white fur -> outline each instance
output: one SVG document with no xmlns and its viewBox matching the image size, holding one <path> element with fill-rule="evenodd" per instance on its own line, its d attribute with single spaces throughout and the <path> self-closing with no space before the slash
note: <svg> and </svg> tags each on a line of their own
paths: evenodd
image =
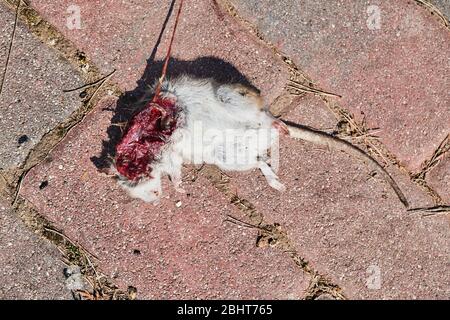
<svg viewBox="0 0 450 320">
<path fill-rule="evenodd" d="M 160 159 L 153 164 L 152 179 L 145 179 L 134 185 L 121 182 L 122 186 L 127 189 L 132 197 L 139 198 L 147 202 L 157 202 L 162 195 L 161 184 L 161 177 L 168 174 L 178 191 L 185 192 L 180 188 L 181 180 L 182 163 L 203 164 L 201 163 L 214 164 L 223 170 L 238 171 L 244 171 L 259 168 L 266 178 L 270 186 L 280 191 L 284 190 L 284 186 L 279 182 L 277 176 L 265 161 L 268 157 L 267 152 L 278 137 L 278 132 L 272 126 L 274 120 L 272 116 L 258 108 L 257 102 L 250 97 L 244 96 L 232 85 L 217 85 L 211 80 L 198 80 L 185 76 L 170 80 L 166 80 L 162 87 L 162 95 L 176 99 L 176 103 L 182 110 L 177 129 L 173 133 L 170 141 L 165 145 Z"/>
</svg>

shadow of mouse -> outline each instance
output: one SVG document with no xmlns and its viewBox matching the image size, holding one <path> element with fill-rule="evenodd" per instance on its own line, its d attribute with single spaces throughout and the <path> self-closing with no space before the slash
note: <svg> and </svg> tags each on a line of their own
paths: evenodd
<svg viewBox="0 0 450 320">
<path fill-rule="evenodd" d="M 145 70 L 142 76 L 137 82 L 137 87 L 133 90 L 126 92 L 119 97 L 115 109 L 111 110 L 113 114 L 110 125 L 107 129 L 107 139 L 102 141 L 102 150 L 100 155 L 91 157 L 91 161 L 99 171 L 113 175 L 117 178 L 125 178 L 132 179 L 131 185 L 135 185 L 135 176 L 131 177 L 132 171 L 148 171 L 147 165 L 143 166 L 145 170 L 141 170 L 142 163 L 148 157 L 142 155 L 145 150 L 139 150 L 142 142 L 146 144 L 151 140 L 149 135 L 152 131 L 152 121 L 142 118 L 152 114 L 154 106 L 154 86 L 162 74 L 165 61 L 159 60 L 155 62 L 155 57 L 163 35 L 174 8 L 175 0 L 172 0 L 168 13 L 163 24 L 159 36 L 147 62 Z M 187 61 L 171 58 L 167 70 L 167 80 L 187 77 L 193 81 L 198 80 L 207 80 L 213 82 L 220 87 L 222 85 L 238 85 L 248 88 L 259 95 L 259 90 L 241 73 L 232 64 L 214 56 L 204 56 L 191 61 Z M 135 139 L 135 134 L 142 138 L 139 143 L 129 143 Z M 136 127 L 136 121 L 141 124 Z M 160 143 L 151 142 L 156 145 Z M 148 158 L 150 159 L 150 152 Z"/>
</svg>

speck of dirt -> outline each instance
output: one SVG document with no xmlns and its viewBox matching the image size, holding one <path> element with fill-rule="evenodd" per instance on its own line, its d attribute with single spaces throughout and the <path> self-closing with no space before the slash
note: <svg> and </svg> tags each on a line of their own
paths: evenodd
<svg viewBox="0 0 450 320">
<path fill-rule="evenodd" d="M 47 187 L 49 183 L 48 182 L 46 179 L 44 182 L 43 180 L 39 186 L 39 189 L 42 190 Z"/>
<path fill-rule="evenodd" d="M 133 252 L 133 254 L 137 256 L 141 255 L 141 251 L 137 249 L 134 249 Z"/>
<path fill-rule="evenodd" d="M 87 96 L 87 92 L 86 91 L 82 91 L 79 95 L 79 97 L 83 99 Z"/>
<path fill-rule="evenodd" d="M 20 145 L 29 141 L 29 137 L 27 135 L 23 135 L 19 137 L 18 142 Z"/>
</svg>

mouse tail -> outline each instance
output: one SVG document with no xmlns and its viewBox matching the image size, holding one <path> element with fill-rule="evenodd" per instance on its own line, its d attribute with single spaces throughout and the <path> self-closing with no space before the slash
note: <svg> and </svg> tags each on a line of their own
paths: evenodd
<svg viewBox="0 0 450 320">
<path fill-rule="evenodd" d="M 342 151 L 359 158 L 369 165 L 371 169 L 379 173 L 389 184 L 405 207 L 409 209 L 409 204 L 407 199 L 396 182 L 386 170 L 376 160 L 359 148 L 346 141 L 316 130 L 303 126 L 290 124 L 285 122 L 289 132 L 289 134 L 292 138 L 306 141 L 325 146 L 331 149 Z"/>
</svg>

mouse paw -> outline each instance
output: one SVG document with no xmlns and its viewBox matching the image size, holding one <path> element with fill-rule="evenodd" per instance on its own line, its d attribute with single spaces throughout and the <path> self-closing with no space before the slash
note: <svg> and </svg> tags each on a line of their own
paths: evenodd
<svg viewBox="0 0 450 320">
<path fill-rule="evenodd" d="M 289 130 L 286 124 L 279 120 L 274 120 L 272 124 L 272 126 L 276 129 L 281 133 L 287 135 L 289 135 Z"/>
<path fill-rule="evenodd" d="M 283 192 L 287 189 L 286 188 L 282 183 L 277 180 L 272 180 L 274 181 L 271 181 L 269 185 L 273 188 L 281 192 Z"/>
<path fill-rule="evenodd" d="M 185 195 L 186 191 L 183 187 L 177 186 L 179 187 L 175 187 L 175 191 L 179 193 L 184 193 Z"/>
</svg>

